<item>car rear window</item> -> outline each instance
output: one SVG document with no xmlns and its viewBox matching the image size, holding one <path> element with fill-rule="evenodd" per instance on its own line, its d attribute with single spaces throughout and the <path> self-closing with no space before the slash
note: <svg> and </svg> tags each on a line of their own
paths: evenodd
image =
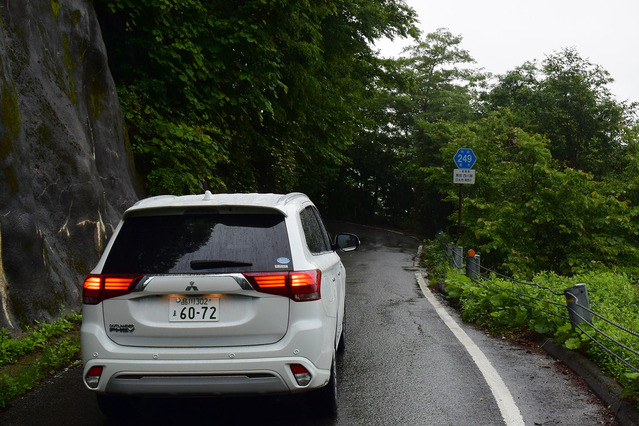
<svg viewBox="0 0 639 426">
<path fill-rule="evenodd" d="M 104 274 L 159 274 L 200 273 L 246 272 L 268 271 L 292 269 L 290 248 L 283 215 L 277 214 L 233 214 L 199 213 L 195 214 L 131 217 L 126 218 L 107 257 L 103 270 Z"/>
</svg>

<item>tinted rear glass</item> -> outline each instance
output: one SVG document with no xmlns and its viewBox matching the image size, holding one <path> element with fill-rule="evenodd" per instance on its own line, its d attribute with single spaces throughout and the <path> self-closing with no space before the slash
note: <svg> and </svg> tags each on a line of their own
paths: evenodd
<svg viewBox="0 0 639 426">
<path fill-rule="evenodd" d="M 131 217 L 126 219 L 106 260 L 102 273 L 109 274 L 152 274 L 268 271 L 292 269 L 290 250 L 284 217 L 277 214 L 187 214 L 161 216 Z"/>
</svg>

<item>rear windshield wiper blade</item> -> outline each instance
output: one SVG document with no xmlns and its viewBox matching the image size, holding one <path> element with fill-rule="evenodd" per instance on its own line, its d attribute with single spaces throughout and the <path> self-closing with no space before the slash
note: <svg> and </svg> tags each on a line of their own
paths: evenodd
<svg viewBox="0 0 639 426">
<path fill-rule="evenodd" d="M 254 265 L 250 262 L 246 262 L 227 260 L 194 260 L 190 262 L 191 269 L 196 270 L 210 269 L 230 267 L 248 267 Z"/>
</svg>

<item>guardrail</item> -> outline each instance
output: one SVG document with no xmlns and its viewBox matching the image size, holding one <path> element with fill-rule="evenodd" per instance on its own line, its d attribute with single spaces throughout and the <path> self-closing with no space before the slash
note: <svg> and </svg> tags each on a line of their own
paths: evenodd
<svg viewBox="0 0 639 426">
<path fill-rule="evenodd" d="M 520 300 L 522 304 L 532 307 L 550 315 L 569 321 L 573 329 L 578 329 L 593 342 L 612 357 L 636 373 L 639 373 L 639 366 L 628 361 L 630 353 L 639 359 L 639 351 L 621 342 L 616 338 L 605 332 L 595 324 L 593 319 L 604 322 L 612 326 L 621 333 L 626 333 L 635 337 L 639 337 L 638 333 L 623 326 L 591 309 L 588 298 L 587 285 L 583 283 L 564 289 L 563 294 L 548 287 L 533 283 L 522 281 L 502 274 L 496 271 L 481 266 L 481 255 L 473 252 L 471 256 L 463 256 L 463 247 L 457 247 L 452 243 L 444 243 L 439 236 L 437 240 L 444 251 L 451 266 L 464 273 L 464 262 L 466 267 L 465 274 L 474 282 L 490 290 L 489 281 L 485 278 L 486 274 L 507 281 L 527 286 L 536 287 L 548 293 L 549 297 L 561 297 L 565 299 L 566 304 L 551 300 L 538 298 L 516 290 L 504 287 L 490 280 L 490 285 L 496 286 L 501 290 L 521 296 Z M 535 300 L 546 304 L 559 306 L 566 309 L 567 316 L 561 315 L 528 303 L 524 300 Z M 598 339 L 593 333 L 589 333 L 582 325 L 586 324 L 607 340 Z M 625 357 L 617 353 L 620 347 L 625 351 Z"/>
</svg>

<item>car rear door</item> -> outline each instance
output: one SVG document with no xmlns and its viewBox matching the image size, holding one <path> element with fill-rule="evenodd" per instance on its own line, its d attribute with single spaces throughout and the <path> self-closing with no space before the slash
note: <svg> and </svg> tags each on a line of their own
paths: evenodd
<svg viewBox="0 0 639 426">
<path fill-rule="evenodd" d="M 284 215 L 274 210 L 266 212 L 220 213 L 204 210 L 195 212 L 165 212 L 160 215 L 140 215 L 126 218 L 105 261 L 102 274 L 109 276 L 139 274 L 144 276 L 132 293 L 102 301 L 104 324 L 108 336 L 119 345 L 158 347 L 211 347 L 267 344 L 277 342 L 287 333 L 289 313 L 289 298 L 255 291 L 241 273 L 248 272 L 274 272 L 293 268 Z"/>
</svg>

